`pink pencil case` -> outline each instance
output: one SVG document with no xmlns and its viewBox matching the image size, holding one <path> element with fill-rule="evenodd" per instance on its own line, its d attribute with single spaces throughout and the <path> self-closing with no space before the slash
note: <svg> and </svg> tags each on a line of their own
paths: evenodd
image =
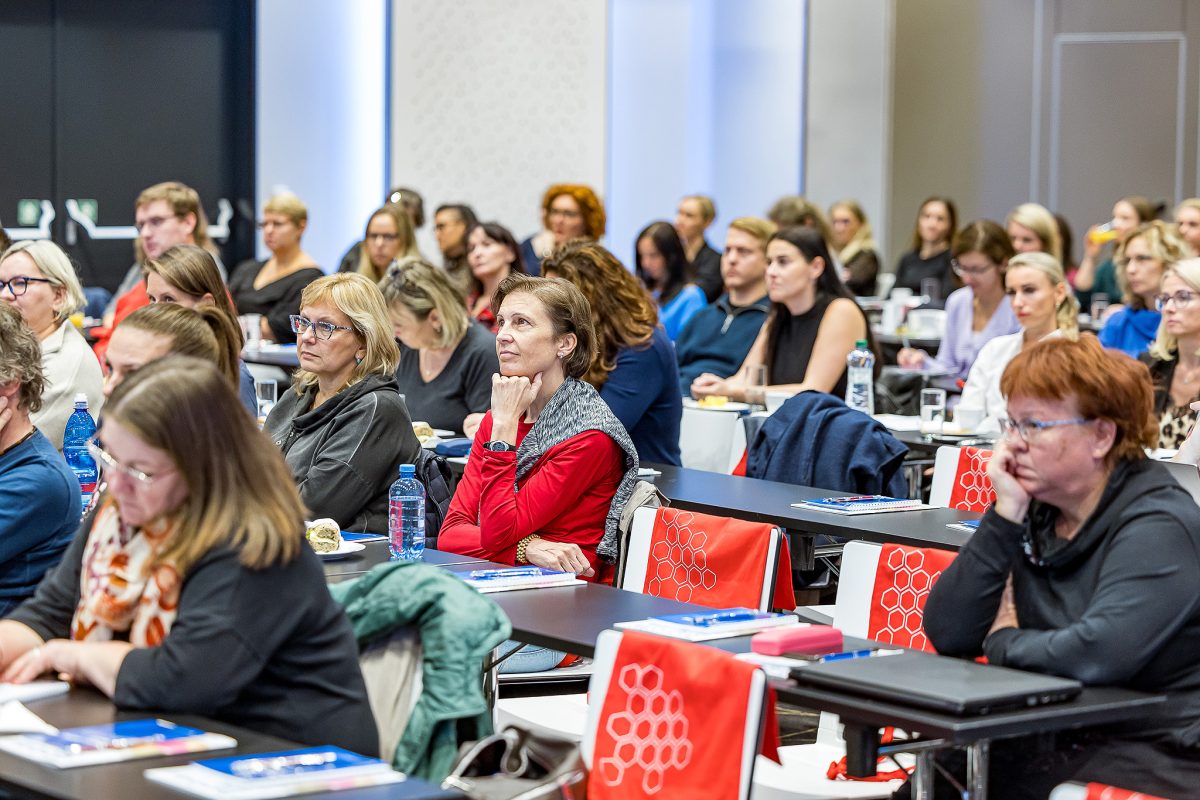
<svg viewBox="0 0 1200 800">
<path fill-rule="evenodd" d="M 843 644 L 843 634 L 839 629 L 824 625 L 812 625 L 807 627 L 797 628 L 782 628 L 763 631 L 754 635 L 751 640 L 752 652 L 764 655 L 777 656 L 787 653 L 810 653 L 815 654 L 841 651 Z"/>
</svg>

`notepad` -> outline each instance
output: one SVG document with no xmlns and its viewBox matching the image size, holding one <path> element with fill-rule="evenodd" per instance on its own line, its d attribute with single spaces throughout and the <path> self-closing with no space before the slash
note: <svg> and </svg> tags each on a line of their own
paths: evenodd
<svg viewBox="0 0 1200 800">
<path fill-rule="evenodd" d="M 703 612 L 657 616 L 648 619 L 616 623 L 615 628 L 635 630 L 692 641 L 702 641 L 748 635 L 769 628 L 803 625 L 795 615 L 761 611 L 745 608 L 729 608 Z"/>
<path fill-rule="evenodd" d="M 947 524 L 947 527 L 951 529 L 972 533 L 976 532 L 980 524 L 981 520 L 966 520 Z"/>
<path fill-rule="evenodd" d="M 260 754 L 200 760 L 183 766 L 145 770 L 144 776 L 149 780 L 195 796 L 217 800 L 259 800 L 319 792 L 338 791 L 402 782 L 406 777 L 381 760 L 367 757 L 333 746 L 324 746 Z"/>
<path fill-rule="evenodd" d="M 511 567 L 473 570 L 459 575 L 467 583 L 482 593 L 491 593 L 524 589 L 566 586 L 584 583 L 574 573 L 551 570 L 535 566 L 515 566 Z"/>
<path fill-rule="evenodd" d="M 64 729 L 55 734 L 30 734 L 0 738 L 0 750 L 58 768 L 68 768 L 143 758 L 201 752 L 236 747 L 237 741 L 231 737 L 175 724 L 165 720 L 145 719 L 111 724 Z"/>
<path fill-rule="evenodd" d="M 815 499 L 792 504 L 794 508 L 817 510 L 846 515 L 882 513 L 928 508 L 917 499 L 896 498 L 880 495 L 858 495 Z"/>
</svg>

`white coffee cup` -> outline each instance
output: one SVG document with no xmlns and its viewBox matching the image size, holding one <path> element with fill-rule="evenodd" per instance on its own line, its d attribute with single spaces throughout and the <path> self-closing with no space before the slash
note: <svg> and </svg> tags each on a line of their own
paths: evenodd
<svg viewBox="0 0 1200 800">
<path fill-rule="evenodd" d="M 969 432 L 977 430 L 983 421 L 985 414 L 984 409 L 977 407 L 958 406 L 955 410 L 955 418 L 957 425 L 960 430 Z"/>
</svg>

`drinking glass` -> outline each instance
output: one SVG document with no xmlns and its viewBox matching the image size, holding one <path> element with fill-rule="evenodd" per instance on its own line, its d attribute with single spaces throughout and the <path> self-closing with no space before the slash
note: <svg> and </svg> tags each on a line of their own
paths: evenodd
<svg viewBox="0 0 1200 800">
<path fill-rule="evenodd" d="M 942 434 L 946 409 L 946 391 L 939 389 L 923 389 L 920 396 L 920 432 L 925 435 Z"/>
<path fill-rule="evenodd" d="M 244 349 L 255 350 L 260 347 L 262 338 L 261 325 L 262 315 L 258 314 L 242 314 L 238 318 L 244 338 Z"/>
<path fill-rule="evenodd" d="M 747 403 L 758 406 L 765 406 L 766 401 L 765 392 L 765 388 L 767 384 L 767 369 L 765 365 L 759 365 L 752 368 L 750 372 L 750 382 L 751 384 L 746 393 L 746 399 Z"/>
<path fill-rule="evenodd" d="M 1092 295 L 1090 309 L 1091 319 L 1093 323 L 1098 325 L 1104 312 L 1110 304 L 1108 296 L 1103 293 L 1097 293 Z"/>
<path fill-rule="evenodd" d="M 259 380 L 255 379 L 255 390 L 257 401 L 259 420 L 264 420 L 277 402 L 278 394 L 277 380 Z"/>
<path fill-rule="evenodd" d="M 921 279 L 921 294 L 927 304 L 932 304 L 937 305 L 941 303 L 941 285 L 939 279 L 934 277 Z"/>
</svg>

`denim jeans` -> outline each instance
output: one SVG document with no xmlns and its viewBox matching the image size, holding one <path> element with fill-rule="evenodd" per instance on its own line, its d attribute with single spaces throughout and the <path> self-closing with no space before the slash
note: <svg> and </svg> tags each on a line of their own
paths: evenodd
<svg viewBox="0 0 1200 800">
<path fill-rule="evenodd" d="M 518 650 L 515 654 L 503 661 L 499 666 L 498 670 L 500 674 L 515 673 L 543 672 L 553 669 L 561 662 L 565 654 L 562 652 L 526 644 L 509 639 L 498 647 L 501 657 Z"/>
</svg>

